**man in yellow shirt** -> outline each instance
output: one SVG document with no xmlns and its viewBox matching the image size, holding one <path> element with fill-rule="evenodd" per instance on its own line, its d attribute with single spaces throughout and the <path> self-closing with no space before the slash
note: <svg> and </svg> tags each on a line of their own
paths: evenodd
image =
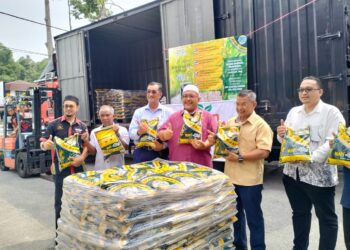
<svg viewBox="0 0 350 250">
<path fill-rule="evenodd" d="M 237 215 L 238 220 L 234 225 L 234 242 L 237 250 L 243 249 L 247 249 L 246 220 L 250 231 L 250 244 L 252 250 L 262 249 L 266 249 L 265 242 L 265 235 L 263 214 L 261 207 L 263 183 L 264 159 L 267 158 L 271 150 L 273 138 L 273 133 L 270 127 L 260 116 L 256 114 L 254 110 L 256 106 L 256 94 L 250 90 L 243 90 L 238 94 L 236 102 L 236 109 L 238 116 L 231 118 L 228 122 L 228 126 L 240 125 L 240 132 L 238 140 L 239 146 L 239 153 L 237 154 L 230 152 L 226 158 L 225 167 L 225 172 L 230 178 L 235 186 L 237 197 Z"/>
</svg>

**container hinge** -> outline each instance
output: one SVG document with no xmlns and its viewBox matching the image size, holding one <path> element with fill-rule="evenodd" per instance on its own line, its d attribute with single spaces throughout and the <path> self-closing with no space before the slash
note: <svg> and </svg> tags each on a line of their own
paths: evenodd
<svg viewBox="0 0 350 250">
<path fill-rule="evenodd" d="M 346 54 L 346 62 L 350 62 L 350 55 L 348 54 Z"/>
<path fill-rule="evenodd" d="M 260 101 L 261 105 L 259 105 L 258 104 L 257 109 L 259 109 L 261 112 L 262 110 L 266 112 L 269 111 L 269 110 L 271 107 L 270 101 L 268 100 L 262 100 Z"/>
<path fill-rule="evenodd" d="M 335 79 L 340 81 L 343 80 L 343 75 L 344 74 L 340 73 L 337 75 L 331 75 L 331 74 L 323 76 L 319 76 L 320 79 L 325 80 L 330 80 Z"/>
<path fill-rule="evenodd" d="M 231 18 L 231 14 L 230 13 L 226 13 L 221 15 L 216 17 L 217 20 L 225 20 Z"/>
<path fill-rule="evenodd" d="M 317 39 L 320 40 L 328 40 L 337 39 L 342 37 L 342 33 L 343 32 L 339 31 L 335 33 L 328 33 L 321 35 L 317 36 Z"/>
</svg>

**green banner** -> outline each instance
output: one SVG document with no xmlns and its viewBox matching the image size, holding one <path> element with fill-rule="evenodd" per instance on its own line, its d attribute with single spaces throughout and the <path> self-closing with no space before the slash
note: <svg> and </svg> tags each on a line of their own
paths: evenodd
<svg viewBox="0 0 350 250">
<path fill-rule="evenodd" d="M 181 87 L 187 84 L 195 84 L 200 88 L 201 101 L 216 101 L 233 99 L 240 90 L 247 88 L 247 36 L 240 36 L 238 37 L 231 37 L 186 45 L 169 49 L 169 69 L 170 91 L 171 103 L 181 103 Z"/>
</svg>

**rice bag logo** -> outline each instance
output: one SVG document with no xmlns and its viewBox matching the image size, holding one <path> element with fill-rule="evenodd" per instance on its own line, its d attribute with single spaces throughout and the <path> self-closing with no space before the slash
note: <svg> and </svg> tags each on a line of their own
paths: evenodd
<svg viewBox="0 0 350 250">
<path fill-rule="evenodd" d="M 240 37 L 239 35 L 238 42 L 241 46 L 242 45 L 246 44 L 247 40 L 247 37 L 242 35 Z"/>
</svg>

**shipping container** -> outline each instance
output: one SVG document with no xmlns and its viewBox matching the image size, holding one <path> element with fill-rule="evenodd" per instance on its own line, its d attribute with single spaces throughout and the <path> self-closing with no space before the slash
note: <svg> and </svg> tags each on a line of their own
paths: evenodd
<svg viewBox="0 0 350 250">
<path fill-rule="evenodd" d="M 217 0 L 215 6 L 215 24 L 216 38 L 244 34 L 249 35 L 248 76 L 248 87 L 257 92 L 258 102 L 257 112 L 264 117 L 275 131 L 281 119 L 285 119 L 290 108 L 296 105 L 300 105 L 297 90 L 303 77 L 313 75 L 321 78 L 325 92 L 322 98 L 325 102 L 338 106 L 348 123 L 349 119 L 349 84 L 348 73 L 350 64 L 349 29 L 349 0 L 323 0 L 319 1 L 295 0 L 282 1 L 268 0 Z M 279 144 L 275 142 L 274 151 L 270 158 L 277 158 L 279 151 Z"/>
<path fill-rule="evenodd" d="M 145 90 L 148 82 L 157 81 L 164 84 L 165 92 L 168 92 L 167 83 L 166 48 L 201 41 L 214 39 L 214 17 L 212 0 L 195 0 L 189 1 L 184 0 L 180 1 L 157 1 L 103 20 L 55 37 L 57 57 L 58 76 L 63 96 L 70 94 L 76 95 L 81 101 L 81 108 L 77 116 L 92 126 L 96 120 L 96 111 L 94 95 L 94 91 L 99 88 L 110 88 L 126 90 Z M 197 10 L 195 17 L 189 10 Z M 207 16 L 211 18 L 206 21 Z M 207 23 L 207 27 L 202 25 Z"/>
<path fill-rule="evenodd" d="M 55 37 L 57 54 L 58 75 L 63 96 L 67 94 L 74 94 L 80 98 L 82 104 L 78 115 L 91 126 L 95 121 L 94 90 L 98 88 L 112 88 L 128 90 L 145 89 L 148 81 L 158 81 L 163 83 L 168 98 L 169 96 L 168 85 L 167 49 L 187 44 L 237 35 L 247 35 L 249 39 L 248 44 L 248 88 L 257 92 L 258 100 L 257 112 L 265 118 L 275 131 L 280 119 L 284 119 L 291 107 L 299 104 L 297 89 L 302 78 L 308 75 L 319 76 L 323 81 L 325 92 L 323 99 L 327 102 L 337 106 L 348 121 L 349 115 L 349 98 L 348 69 L 350 65 L 349 29 L 348 12 L 350 0 L 233 0 L 165 0 L 152 2 L 148 4 Z M 275 144 L 272 158 L 277 159 L 278 153 L 278 144 Z"/>
</svg>

